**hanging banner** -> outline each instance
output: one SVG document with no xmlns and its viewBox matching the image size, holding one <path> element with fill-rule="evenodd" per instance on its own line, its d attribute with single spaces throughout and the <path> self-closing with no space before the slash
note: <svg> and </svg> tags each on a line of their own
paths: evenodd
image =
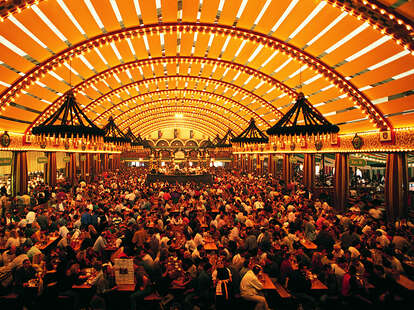
<svg viewBox="0 0 414 310">
<path fill-rule="evenodd" d="M 70 157 L 66 156 L 67 157 L 63 157 L 63 162 L 70 162 Z"/>
<path fill-rule="evenodd" d="M 363 167 L 367 165 L 367 163 L 365 159 L 357 158 L 350 158 L 349 161 L 349 166 Z"/>
<path fill-rule="evenodd" d="M 86 155 L 80 155 L 79 159 L 81 160 L 79 161 L 85 161 L 86 159 Z"/>
<path fill-rule="evenodd" d="M 48 159 L 47 157 L 38 157 L 37 159 L 37 163 L 39 164 L 43 164 L 47 163 Z"/>
<path fill-rule="evenodd" d="M 0 158 L 0 166 L 7 166 L 11 165 L 12 158 Z"/>
<path fill-rule="evenodd" d="M 93 160 L 98 160 L 98 155 L 93 155 Z"/>
</svg>

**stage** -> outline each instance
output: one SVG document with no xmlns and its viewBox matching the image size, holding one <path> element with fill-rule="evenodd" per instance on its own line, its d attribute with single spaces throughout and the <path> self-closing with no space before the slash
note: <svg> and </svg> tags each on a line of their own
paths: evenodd
<svg viewBox="0 0 414 310">
<path fill-rule="evenodd" d="M 175 175 L 153 174 L 148 174 L 146 180 L 146 184 L 157 182 L 165 182 L 173 184 L 176 183 L 185 183 L 190 182 L 207 184 L 211 184 L 213 180 L 212 175 L 210 174 L 204 174 L 200 175 L 192 174 L 179 174 Z"/>
</svg>

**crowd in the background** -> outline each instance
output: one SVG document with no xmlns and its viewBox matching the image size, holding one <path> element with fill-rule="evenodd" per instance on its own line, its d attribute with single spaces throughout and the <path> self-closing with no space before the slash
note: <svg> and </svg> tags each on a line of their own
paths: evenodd
<svg viewBox="0 0 414 310">
<path fill-rule="evenodd" d="M 63 183 L 53 188 L 40 183 L 33 188 L 30 195 L 19 196 L 13 207 L 2 207 L 0 231 L 0 244 L 4 250 L 0 257 L 0 296 L 13 292 L 17 294 L 20 307 L 46 309 L 57 295 L 70 297 L 74 308 L 114 309 L 113 298 L 117 291 L 114 275 L 114 259 L 133 258 L 136 289 L 127 297 L 130 309 L 143 309 L 144 298 L 154 292 L 161 297 L 160 306 L 173 306 L 179 309 L 208 308 L 227 309 L 237 297 L 256 304 L 256 309 L 280 308 L 270 295 L 263 297 L 260 279 L 262 272 L 287 289 L 294 299 L 293 303 L 312 308 L 329 308 L 333 305 L 340 305 L 375 308 L 406 303 L 410 296 L 396 280 L 402 274 L 411 277 L 413 273 L 412 267 L 403 263 L 413 261 L 413 225 L 405 219 L 391 224 L 385 221 L 383 206 L 376 200 L 354 199 L 345 213 L 337 213 L 333 207 L 296 183 L 285 186 L 277 178 L 241 175 L 234 171 L 216 170 L 213 185 L 196 184 L 174 185 L 159 183 L 145 184 L 145 171 L 141 168 L 127 168 L 113 173 L 107 172 L 88 183 L 83 181 L 73 187 Z M 91 284 L 92 288 L 86 302 L 80 291 L 72 288 L 88 279 L 90 267 L 98 273 Z M 317 295 L 311 289 L 311 280 L 309 275 L 318 277 L 328 288 Z M 318 249 L 308 250 L 302 246 L 303 239 L 315 243 Z M 49 247 L 42 247 L 51 235 L 57 235 L 56 243 Z M 203 245 L 212 241 L 217 247 L 216 251 L 207 251 Z M 27 285 L 34 282 L 36 290 Z"/>
</svg>

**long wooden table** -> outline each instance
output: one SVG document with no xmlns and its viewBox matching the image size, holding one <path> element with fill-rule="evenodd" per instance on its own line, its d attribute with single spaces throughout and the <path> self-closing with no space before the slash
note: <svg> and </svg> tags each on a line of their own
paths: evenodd
<svg viewBox="0 0 414 310">
<path fill-rule="evenodd" d="M 396 281 L 398 284 L 409 290 L 414 290 L 414 281 L 413 281 L 404 275 L 400 275 Z"/>
<path fill-rule="evenodd" d="M 301 239 L 300 241 L 301 245 L 307 249 L 308 250 L 315 250 L 317 249 L 317 245 L 314 243 L 306 239 Z"/>
</svg>

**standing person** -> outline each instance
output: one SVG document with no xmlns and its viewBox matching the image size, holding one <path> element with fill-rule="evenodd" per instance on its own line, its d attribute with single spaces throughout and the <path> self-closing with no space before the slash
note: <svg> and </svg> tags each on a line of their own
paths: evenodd
<svg viewBox="0 0 414 310">
<path fill-rule="evenodd" d="M 240 289 L 241 297 L 246 300 L 256 302 L 255 310 L 269 310 L 269 308 L 266 299 L 261 292 L 263 289 L 263 285 L 258 278 L 258 275 L 261 271 L 261 267 L 258 265 L 256 265 L 246 273 L 242 279 L 240 285 Z"/>
</svg>

